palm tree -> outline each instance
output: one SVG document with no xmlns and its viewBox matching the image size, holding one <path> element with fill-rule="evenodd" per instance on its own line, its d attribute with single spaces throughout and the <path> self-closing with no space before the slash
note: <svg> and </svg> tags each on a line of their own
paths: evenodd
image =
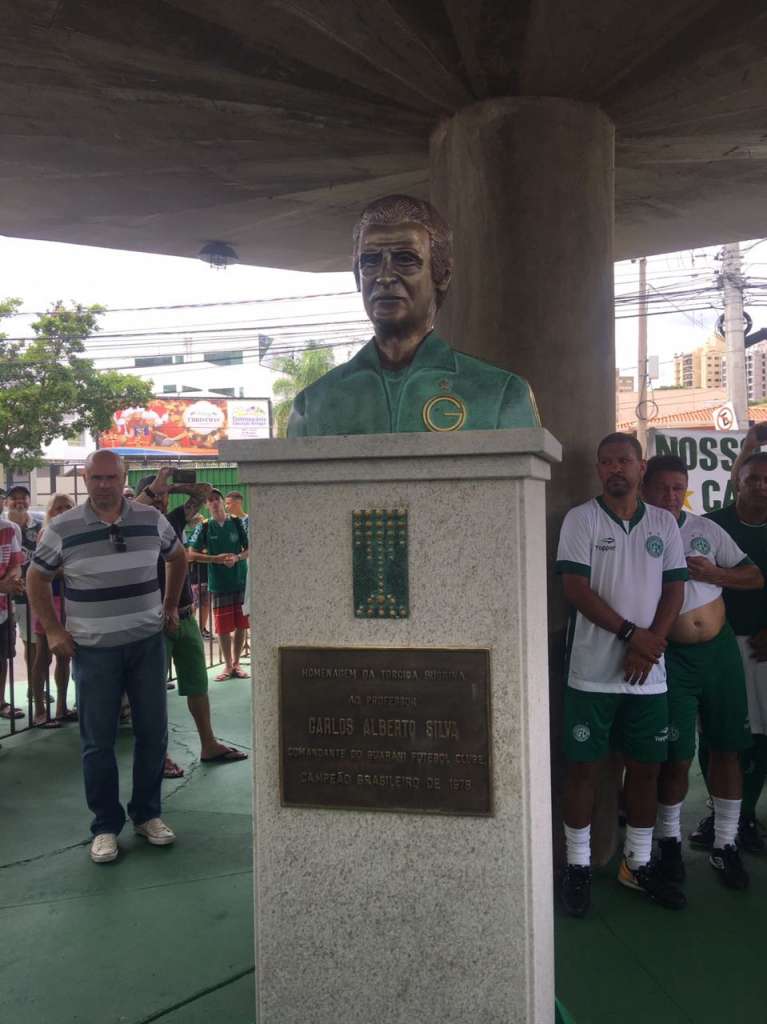
<svg viewBox="0 0 767 1024">
<path fill-rule="evenodd" d="M 334 364 L 332 349 L 317 347 L 316 343 L 310 343 L 309 347 L 297 356 L 286 357 L 275 360 L 274 368 L 285 376 L 275 382 L 273 389 L 275 397 L 280 399 L 275 403 L 274 414 L 277 437 L 285 437 L 288 420 L 294 399 L 297 394 L 331 369 Z"/>
</svg>

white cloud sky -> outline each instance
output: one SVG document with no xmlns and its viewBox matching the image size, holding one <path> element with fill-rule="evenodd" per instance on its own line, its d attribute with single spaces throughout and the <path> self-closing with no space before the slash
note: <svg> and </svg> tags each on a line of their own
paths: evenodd
<svg viewBox="0 0 767 1024">
<path fill-rule="evenodd" d="M 197 260 L 0 237 L 1 297 L 19 296 L 25 310 L 43 310 L 57 300 L 103 304 L 110 308 L 211 303 L 347 292 L 355 290 L 352 273 L 312 274 L 236 265 L 218 272 Z M 103 331 L 196 329 L 206 327 L 222 329 L 221 344 L 225 344 L 227 331 L 246 326 L 253 335 L 275 320 L 316 321 L 365 320 L 361 302 L 357 294 L 287 303 L 109 314 L 103 318 Z M 673 354 L 700 345 L 712 331 L 719 309 L 680 313 L 669 303 L 656 304 L 658 294 L 653 292 L 652 314 L 648 319 L 648 352 L 660 356 L 662 383 L 670 380 Z M 714 280 L 716 246 L 706 249 L 652 257 L 648 262 L 648 281 L 662 291 L 708 285 Z M 622 318 L 637 309 L 618 308 L 616 324 L 616 365 L 628 373 L 636 367 L 637 318 Z M 616 295 L 638 291 L 638 264 L 616 264 Z M 743 243 L 747 273 L 762 274 L 767 263 L 767 244 Z M 24 334 L 30 318 L 19 318 L 3 326 L 7 334 Z M 767 312 L 753 311 L 756 326 L 767 326 Z M 119 345 L 120 354 L 132 351 L 128 340 Z M 679 299 L 682 308 L 693 300 Z M 321 336 L 322 322 L 314 333 Z"/>
</svg>

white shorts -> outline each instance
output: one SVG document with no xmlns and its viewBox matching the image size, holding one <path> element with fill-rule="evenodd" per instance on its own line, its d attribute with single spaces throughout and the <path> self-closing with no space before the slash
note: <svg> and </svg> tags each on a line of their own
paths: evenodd
<svg viewBox="0 0 767 1024">
<path fill-rule="evenodd" d="M 13 604 L 14 615 L 17 625 L 17 632 L 20 639 L 25 643 L 29 642 L 36 643 L 36 635 L 31 630 L 31 621 L 29 615 L 29 606 L 27 603 L 23 604 Z"/>
<path fill-rule="evenodd" d="M 752 734 L 767 734 L 767 662 L 759 662 L 751 656 L 753 652 L 749 642 L 749 637 L 743 636 L 738 636 L 737 641 L 741 654 L 745 673 L 748 707 L 751 730 Z"/>
</svg>

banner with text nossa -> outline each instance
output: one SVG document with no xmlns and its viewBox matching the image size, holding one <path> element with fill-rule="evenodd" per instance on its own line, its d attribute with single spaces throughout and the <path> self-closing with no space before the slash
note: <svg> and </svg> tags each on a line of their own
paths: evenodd
<svg viewBox="0 0 767 1024">
<path fill-rule="evenodd" d="M 724 432 L 709 430 L 653 429 L 648 431 L 647 457 L 654 455 L 677 455 L 683 460 L 688 470 L 688 489 L 684 507 L 695 514 L 702 514 L 732 503 L 734 498 L 730 477 L 732 467 L 740 451 L 746 431 L 734 431 Z"/>
</svg>

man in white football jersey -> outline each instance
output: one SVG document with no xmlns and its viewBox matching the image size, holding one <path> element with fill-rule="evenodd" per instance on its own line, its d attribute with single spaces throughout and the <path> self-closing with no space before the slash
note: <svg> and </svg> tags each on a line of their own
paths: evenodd
<svg viewBox="0 0 767 1024">
<path fill-rule="evenodd" d="M 660 853 L 659 868 L 668 879 L 681 883 L 685 876 L 681 840 L 680 813 L 688 788 L 689 768 L 695 751 L 696 721 L 700 721 L 701 734 L 710 750 L 707 780 L 714 808 L 714 839 L 709 861 L 727 887 L 745 890 L 750 879 L 741 862 L 736 840 L 741 809 L 742 783 L 739 753 L 752 745 L 743 665 L 733 629 L 726 620 L 722 589 L 752 590 L 764 587 L 763 573 L 716 522 L 683 510 L 689 476 L 682 459 L 666 454 L 649 459 L 641 490 L 647 503 L 668 510 L 677 520 L 690 575 L 681 612 L 670 634 L 665 654 L 669 693 L 669 731 L 668 760 L 660 771 L 658 815 L 655 833 Z"/>
<path fill-rule="evenodd" d="M 658 771 L 667 756 L 668 734 L 667 686 L 663 655 L 667 637 L 681 609 L 688 572 L 678 528 L 671 513 L 642 503 L 637 494 L 645 465 L 640 444 L 631 435 L 616 433 L 604 437 L 597 450 L 597 470 L 603 494 L 569 511 L 562 525 L 556 566 L 563 579 L 565 596 L 576 612 L 568 646 L 568 665 L 565 701 L 565 751 L 568 762 L 564 807 L 567 865 L 562 879 L 561 898 L 567 913 L 582 917 L 590 906 L 590 829 L 599 765 L 613 747 L 623 752 L 627 768 L 626 795 L 627 822 L 626 843 L 617 881 L 668 908 L 679 909 L 687 904 L 683 892 L 658 871 L 651 859 L 653 828 L 656 820 Z"/>
</svg>

